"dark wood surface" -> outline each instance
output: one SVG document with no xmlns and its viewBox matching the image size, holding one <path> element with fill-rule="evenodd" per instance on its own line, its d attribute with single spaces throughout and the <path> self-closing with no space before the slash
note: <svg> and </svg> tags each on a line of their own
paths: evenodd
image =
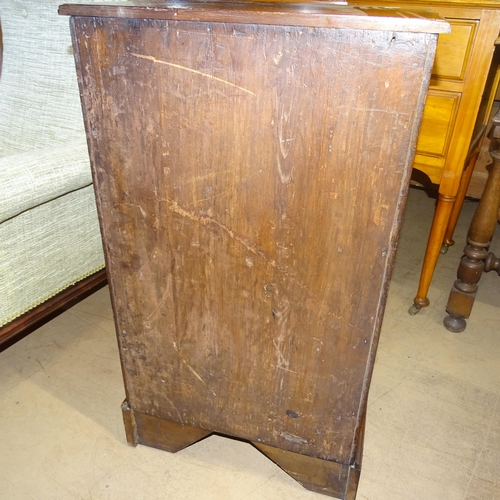
<svg viewBox="0 0 500 500">
<path fill-rule="evenodd" d="M 68 288 L 26 313 L 0 328 L 0 351 L 5 349 L 55 317 L 98 290 L 107 284 L 106 270 L 102 269 Z"/>
<path fill-rule="evenodd" d="M 412 160 L 437 39 L 436 34 L 394 32 L 391 17 L 385 20 L 387 31 L 369 30 L 369 17 L 363 17 L 366 30 L 295 26 L 303 18 L 299 7 L 283 25 L 252 24 L 228 23 L 224 3 L 221 23 L 127 18 L 128 11 L 119 11 L 123 18 L 94 18 L 94 7 L 65 7 L 62 12 L 76 14 L 71 25 L 108 267 L 127 397 L 125 417 L 129 436 L 151 436 L 150 429 L 182 427 L 219 432 L 279 450 L 336 463 L 341 471 L 359 461 L 366 400 L 410 175 Z M 353 498 L 356 486 L 343 474 L 342 498 Z M 158 431 L 154 445 L 168 450 L 169 432 Z M 210 3 L 206 10 L 217 14 Z"/>
<path fill-rule="evenodd" d="M 488 250 L 500 217 L 500 112 L 493 118 L 492 141 L 492 148 L 491 155 L 493 160 L 486 185 L 470 225 L 466 246 L 457 271 L 457 278 L 452 287 L 446 308 L 449 315 L 445 317 L 444 324 L 447 329 L 456 333 L 464 331 L 466 327 L 466 321 L 470 316 L 478 289 L 478 285 L 483 272 L 496 271 L 500 276 L 500 259 Z"/>
<path fill-rule="evenodd" d="M 170 452 L 177 452 L 213 433 L 207 430 L 143 413 L 132 410 L 128 404 L 128 400 L 122 403 L 122 412 L 125 424 L 128 445 L 135 446 L 138 444 L 142 444 Z"/>
<path fill-rule="evenodd" d="M 328 2 L 308 1 L 303 2 L 287 1 L 274 2 L 270 1 L 189 1 L 183 0 L 172 2 L 161 0 L 136 0 L 132 1 L 116 2 L 107 5 L 91 4 L 64 4 L 60 6 L 59 13 L 64 15 L 106 17 L 118 18 L 122 17 L 143 19 L 184 20 L 210 22 L 250 23 L 287 26 L 301 26 L 350 29 L 374 29 L 413 32 L 441 33 L 450 32 L 449 24 L 440 16 L 430 9 L 420 9 L 361 7 L 339 6 Z"/>
</svg>

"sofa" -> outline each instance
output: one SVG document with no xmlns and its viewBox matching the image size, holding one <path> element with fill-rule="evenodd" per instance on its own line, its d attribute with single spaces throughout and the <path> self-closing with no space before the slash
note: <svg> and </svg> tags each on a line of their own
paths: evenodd
<svg viewBox="0 0 500 500">
<path fill-rule="evenodd" d="M 0 343 L 30 324 L 39 322 L 65 304 L 72 303 L 105 284 L 104 261 L 79 95 L 67 17 L 58 16 L 57 10 L 61 0 L 0 0 L 0 16 L 3 35 L 3 60 L 0 82 Z"/>
</svg>

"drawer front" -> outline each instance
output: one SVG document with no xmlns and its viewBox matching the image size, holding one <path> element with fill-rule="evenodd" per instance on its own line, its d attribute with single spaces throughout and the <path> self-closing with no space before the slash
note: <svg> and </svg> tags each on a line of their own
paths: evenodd
<svg viewBox="0 0 500 500">
<path fill-rule="evenodd" d="M 434 77 L 445 80 L 462 81 L 464 80 L 468 63 L 477 29 L 478 21 L 470 20 L 447 19 L 450 23 L 453 31 L 449 34 L 440 34 L 435 58 L 435 62 L 432 73 Z"/>
<path fill-rule="evenodd" d="M 460 93 L 430 90 L 427 97 L 419 139 L 417 145 L 417 155 L 423 155 L 435 158 L 435 161 L 428 159 L 426 163 L 429 161 L 437 166 L 442 165 L 448 150 L 455 122 L 461 95 Z"/>
</svg>

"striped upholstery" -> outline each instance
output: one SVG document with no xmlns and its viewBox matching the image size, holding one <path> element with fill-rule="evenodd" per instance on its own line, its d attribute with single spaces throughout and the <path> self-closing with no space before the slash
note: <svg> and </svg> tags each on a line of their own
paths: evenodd
<svg viewBox="0 0 500 500">
<path fill-rule="evenodd" d="M 4 50 L 2 74 L 0 80 L 0 297 L 0 327 L 76 282 L 104 267 L 104 262 L 98 224 L 80 103 L 67 17 L 58 16 L 57 10 L 60 0 L 0 0 Z"/>
</svg>

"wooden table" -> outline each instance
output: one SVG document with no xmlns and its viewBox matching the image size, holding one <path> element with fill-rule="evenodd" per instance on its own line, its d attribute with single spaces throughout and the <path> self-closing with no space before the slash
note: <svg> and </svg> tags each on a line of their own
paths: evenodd
<svg viewBox="0 0 500 500">
<path fill-rule="evenodd" d="M 394 7 L 403 5 L 407 8 L 429 8 L 439 13 L 451 23 L 452 33 L 440 36 L 426 105 L 414 163 L 414 168 L 426 174 L 432 183 L 439 184 L 439 197 L 424 259 L 417 293 L 409 314 L 416 314 L 421 308 L 429 305 L 428 292 L 440 252 L 454 243 L 452 237 L 474 167 L 476 155 L 481 137 L 481 126 L 474 129 L 477 121 L 482 126 L 482 120 L 489 115 L 489 110 L 481 104 L 483 98 L 493 97 L 496 88 L 493 79 L 487 82 L 495 45 L 500 29 L 500 3 L 496 0 L 412 0 L 408 2 L 400 0 L 349 0 L 349 5 L 381 5 Z"/>
<path fill-rule="evenodd" d="M 71 15 L 71 26 L 126 391 L 123 409 L 129 444 L 141 443 L 174 452 L 214 432 L 249 440 L 307 488 L 345 499 L 354 499 L 359 477 L 366 401 L 409 180 L 415 145 L 439 32 L 450 29 L 447 23 L 428 14 L 341 7 L 325 4 L 194 3 L 133 2 L 125 6 L 63 5 L 59 12 Z"/>
<path fill-rule="evenodd" d="M 484 191 L 470 225 L 466 246 L 457 271 L 458 278 L 453 284 L 446 308 L 449 315 L 445 317 L 444 324 L 447 329 L 456 333 L 464 331 L 466 327 L 466 321 L 470 316 L 478 288 L 478 283 L 483 273 L 495 270 L 500 277 L 500 258 L 496 257 L 493 253 L 488 251 L 497 225 L 500 219 L 500 111 L 492 119 L 493 125 L 491 147 L 491 154 L 493 162 Z"/>
</svg>

